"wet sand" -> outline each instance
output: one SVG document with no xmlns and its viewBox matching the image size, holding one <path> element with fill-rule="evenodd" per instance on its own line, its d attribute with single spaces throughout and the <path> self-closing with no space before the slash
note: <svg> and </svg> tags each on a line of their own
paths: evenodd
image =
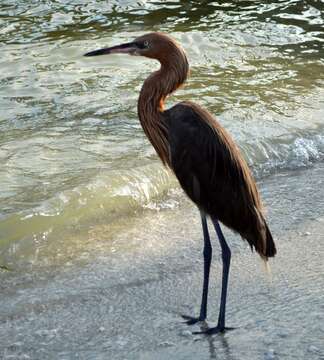
<svg viewBox="0 0 324 360">
<path fill-rule="evenodd" d="M 201 293 L 202 273 L 202 238 L 198 212 L 183 195 L 178 196 L 179 205 L 174 208 L 157 211 L 155 205 L 133 218 L 123 220 L 129 222 L 128 230 L 116 234 L 112 242 L 107 242 L 104 226 L 94 227 L 89 232 L 89 239 L 97 243 L 92 249 L 89 241 L 90 261 L 68 263 L 59 268 L 45 268 L 27 272 L 1 271 L 0 344 L 0 357 L 6 359 L 236 359 L 324 359 L 324 163 L 301 171 L 281 173 L 265 179 L 259 184 L 268 213 L 269 223 L 278 245 L 278 256 L 270 262 L 273 276 L 267 275 L 259 259 L 238 236 L 228 231 L 224 231 L 233 253 L 228 297 L 227 324 L 237 328 L 227 333 L 210 337 L 190 334 L 192 330 L 199 331 L 199 326 L 189 327 L 182 322 L 181 314 L 198 314 Z M 219 248 L 211 227 L 214 249 L 209 302 L 209 325 L 217 320 L 221 275 L 221 266 Z"/>
</svg>

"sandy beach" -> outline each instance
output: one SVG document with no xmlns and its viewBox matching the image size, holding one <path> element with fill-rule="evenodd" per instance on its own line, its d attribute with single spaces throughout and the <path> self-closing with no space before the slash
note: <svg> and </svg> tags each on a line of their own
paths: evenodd
<svg viewBox="0 0 324 360">
<path fill-rule="evenodd" d="M 0 349 L 2 359 L 241 359 L 324 359 L 324 267 L 323 262 L 324 200 L 324 165 L 320 163 L 311 168 L 299 171 L 281 173 L 264 179 L 260 184 L 262 194 L 268 213 L 269 222 L 278 246 L 278 256 L 271 262 L 272 276 L 266 273 L 259 259 L 237 235 L 225 231 L 233 252 L 228 303 L 227 324 L 237 328 L 222 335 L 209 337 L 191 334 L 198 326 L 190 328 L 182 322 L 181 314 L 198 314 L 202 276 L 202 240 L 198 213 L 192 204 L 181 194 L 177 196 L 177 206 L 172 209 L 146 209 L 144 213 L 129 220 L 129 231 L 120 232 L 108 243 L 104 228 L 92 228 L 92 234 L 102 245 L 92 250 L 89 243 L 90 259 L 82 263 L 72 263 L 45 271 L 40 269 L 28 272 L 1 271 Z M 210 294 L 208 324 L 216 320 L 219 300 L 221 266 L 217 241 L 213 241 L 214 252 Z"/>
</svg>

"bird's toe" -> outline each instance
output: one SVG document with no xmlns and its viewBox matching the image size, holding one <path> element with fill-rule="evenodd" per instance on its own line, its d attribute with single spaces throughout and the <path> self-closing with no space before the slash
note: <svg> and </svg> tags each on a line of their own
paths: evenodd
<svg viewBox="0 0 324 360">
<path fill-rule="evenodd" d="M 186 315 L 181 315 L 187 325 L 193 325 L 199 322 L 205 322 L 205 319 L 200 317 L 193 317 Z"/>
<path fill-rule="evenodd" d="M 236 328 L 230 327 L 223 327 L 217 326 L 212 328 L 202 329 L 201 331 L 193 332 L 193 334 L 214 335 L 212 334 L 224 333 L 228 331 L 234 330 Z"/>
</svg>

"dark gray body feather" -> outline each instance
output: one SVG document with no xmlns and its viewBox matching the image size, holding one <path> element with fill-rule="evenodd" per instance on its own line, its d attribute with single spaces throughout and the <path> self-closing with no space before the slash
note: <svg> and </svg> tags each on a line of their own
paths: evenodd
<svg viewBox="0 0 324 360">
<path fill-rule="evenodd" d="M 167 126 L 168 138 L 170 149 L 170 164 L 182 187 L 189 197 L 198 207 L 211 216 L 216 218 L 229 228 L 237 232 L 250 243 L 251 248 L 255 248 L 260 255 L 267 258 L 275 255 L 276 249 L 270 232 L 263 216 L 261 203 L 255 182 L 246 163 L 231 137 L 211 115 L 197 105 L 189 102 L 184 102 L 176 105 L 163 113 L 164 121 Z"/>
</svg>

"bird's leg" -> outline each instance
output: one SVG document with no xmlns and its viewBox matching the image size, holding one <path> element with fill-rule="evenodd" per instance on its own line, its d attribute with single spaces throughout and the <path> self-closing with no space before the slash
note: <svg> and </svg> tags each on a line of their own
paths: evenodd
<svg viewBox="0 0 324 360">
<path fill-rule="evenodd" d="M 213 223 L 219 240 L 221 246 L 223 267 L 222 278 L 222 283 L 221 298 L 219 315 L 218 319 L 218 323 L 216 327 L 207 329 L 198 333 L 213 334 L 223 332 L 226 330 L 230 330 L 233 328 L 225 328 L 225 317 L 226 305 L 227 291 L 229 272 L 230 265 L 231 253 L 230 249 L 226 242 L 220 226 L 218 221 L 216 218 L 212 218 Z"/>
<path fill-rule="evenodd" d="M 204 261 L 204 273 L 203 288 L 201 306 L 200 310 L 200 314 L 198 318 L 182 315 L 188 325 L 192 325 L 200 321 L 204 321 L 207 316 L 207 307 L 208 295 L 209 279 L 210 267 L 212 256 L 212 248 L 209 235 L 207 223 L 206 214 L 202 211 L 200 211 L 204 238 L 204 247 L 203 251 Z"/>
<path fill-rule="evenodd" d="M 205 320 L 207 316 L 207 306 L 208 296 L 209 280 L 210 268 L 212 257 L 212 248 L 209 235 L 206 216 L 202 211 L 201 213 L 201 217 L 203 230 L 204 240 L 204 247 L 203 251 L 204 261 L 204 273 L 203 288 L 202 299 L 199 318 L 202 320 Z"/>
</svg>

